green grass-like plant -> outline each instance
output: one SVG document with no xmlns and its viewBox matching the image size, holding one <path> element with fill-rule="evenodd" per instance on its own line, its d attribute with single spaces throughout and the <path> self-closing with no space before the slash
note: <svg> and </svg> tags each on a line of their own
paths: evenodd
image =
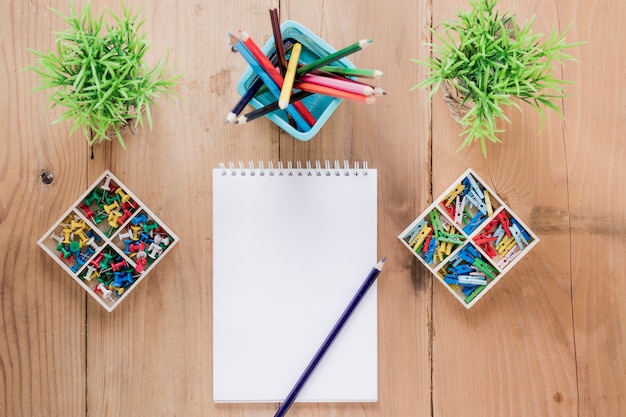
<svg viewBox="0 0 626 417">
<path fill-rule="evenodd" d="M 70 135 L 79 128 L 83 130 L 85 137 L 90 145 L 108 140 L 114 135 L 124 149 L 126 147 L 119 128 L 132 122 L 143 126 L 143 114 L 152 130 L 152 119 L 150 108 L 158 97 L 177 95 L 172 90 L 181 75 L 171 75 L 167 69 L 168 59 L 161 60 L 151 69 L 144 61 L 144 56 L 150 46 L 146 35 L 139 32 L 145 20 L 139 20 L 139 13 L 135 14 L 122 2 L 122 16 L 118 15 L 108 8 L 99 16 L 93 16 L 90 1 L 77 13 L 71 2 L 69 17 L 56 10 L 51 9 L 63 18 L 69 27 L 66 31 L 56 33 L 56 51 L 41 52 L 29 49 L 36 57 L 36 64 L 27 67 L 40 75 L 42 84 L 34 90 L 57 89 L 49 96 L 51 107 L 63 106 L 67 109 L 54 123 L 70 119 L 75 120 Z M 110 23 L 105 20 L 105 16 L 111 17 Z"/>
<path fill-rule="evenodd" d="M 446 101 L 455 108 L 449 108 L 464 130 L 460 134 L 466 136 L 459 150 L 475 141 L 480 141 L 483 154 L 486 158 L 486 138 L 492 142 L 500 142 L 496 134 L 505 131 L 496 127 L 496 118 L 510 122 L 503 109 L 508 106 L 522 110 L 515 98 L 529 104 L 538 111 L 543 126 L 545 119 L 544 108 L 552 109 L 563 118 L 563 113 L 555 102 L 564 97 L 564 85 L 573 83 L 554 76 L 555 65 L 562 65 L 564 61 L 577 61 L 563 51 L 582 43 L 566 43 L 565 36 L 570 27 L 560 34 L 554 30 L 548 37 L 532 31 L 534 16 L 522 26 L 518 26 L 515 16 L 508 11 L 501 15 L 496 9 L 497 0 L 468 0 L 472 10 L 466 11 L 457 11 L 458 20 L 440 22 L 442 33 L 431 27 L 432 34 L 441 44 L 427 43 L 434 55 L 425 60 L 412 60 L 429 68 L 427 78 L 413 87 L 413 89 L 432 87 L 428 97 L 429 101 L 443 85 Z"/>
</svg>

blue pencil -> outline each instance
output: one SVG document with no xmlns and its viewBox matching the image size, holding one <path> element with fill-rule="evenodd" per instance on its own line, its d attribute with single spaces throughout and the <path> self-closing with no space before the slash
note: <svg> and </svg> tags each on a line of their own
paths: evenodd
<svg viewBox="0 0 626 417">
<path fill-rule="evenodd" d="M 227 115 L 226 122 L 227 123 L 233 122 L 239 115 L 250 101 L 257 93 L 264 83 L 262 79 L 257 76 L 254 80 L 250 87 L 241 98 L 239 102 L 235 105 L 229 114 Z M 284 43 L 284 49 L 289 50 L 293 45 L 293 39 L 287 39 Z M 277 65 L 278 61 L 278 57 L 275 52 L 270 58 L 271 64 Z"/>
<path fill-rule="evenodd" d="M 229 33 L 231 41 L 231 45 L 234 45 L 236 49 L 240 54 L 248 63 L 252 69 L 263 81 L 278 101 L 280 94 L 280 89 L 265 70 L 264 70 L 241 40 Z M 305 132 L 310 130 L 310 126 L 292 105 L 289 105 L 285 110 L 288 112 L 296 123 L 300 131 Z"/>
<path fill-rule="evenodd" d="M 318 350 L 290 392 L 277 411 L 274 417 L 283 417 L 287 412 L 295 400 L 297 396 L 339 333 L 350 317 L 361 300 L 375 281 L 382 270 L 386 258 L 383 258 L 371 271 L 346 308 L 335 325 Z"/>
</svg>

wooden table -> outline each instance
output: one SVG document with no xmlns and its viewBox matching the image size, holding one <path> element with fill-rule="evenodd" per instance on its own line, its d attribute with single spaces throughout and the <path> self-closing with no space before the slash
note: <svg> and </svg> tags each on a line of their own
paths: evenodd
<svg viewBox="0 0 626 417">
<path fill-rule="evenodd" d="M 428 104 L 425 91 L 409 91 L 426 73 L 409 59 L 427 56 L 428 25 L 454 16 L 455 7 L 468 8 L 463 1 L 281 1 L 280 18 L 299 21 L 337 48 L 363 38 L 374 38 L 373 46 L 351 57 L 357 66 L 382 69 L 386 75 L 379 83 L 389 94 L 375 106 L 344 102 L 319 134 L 309 142 L 298 142 L 264 119 L 242 126 L 225 125 L 223 118 L 237 100 L 236 85 L 246 63 L 231 51 L 227 32 L 243 28 L 262 44 L 272 35 L 266 4 L 256 1 L 212 2 L 208 0 L 153 2 L 142 11 L 154 46 L 148 57 L 151 63 L 170 49 L 170 57 L 184 77 L 177 88 L 182 101 L 160 101 L 154 112 L 154 128 L 127 137 L 127 151 L 112 143 L 89 148 L 79 133 L 68 136 L 71 123 L 51 124 L 61 111 L 45 109 L 46 93 L 28 93 L 40 82 L 33 72 L 20 71 L 34 60 L 25 48 L 48 49 L 54 45 L 51 33 L 66 27 L 49 6 L 68 12 L 66 1 L 4 1 L 0 7 L 0 48 L 1 53 L 0 150 L 0 416 L 272 416 L 278 404 L 214 404 L 212 400 L 212 170 L 219 162 L 246 161 L 366 160 L 379 171 L 378 249 L 389 259 L 379 282 L 379 402 L 360 404 L 296 404 L 289 413 L 295 416 L 622 416 L 626 414 L 626 258 L 626 195 L 622 191 L 625 177 L 626 90 L 625 5 L 624 1 L 502 1 L 501 9 L 512 7 L 524 19 L 536 14 L 535 30 L 543 32 L 573 24 L 567 40 L 588 42 L 570 52 L 582 60 L 557 69 L 564 78 L 574 80 L 570 96 L 560 103 L 567 121 L 550 112 L 539 134 L 540 119 L 526 106 L 523 114 L 511 109 L 501 145 L 489 145 L 486 160 L 477 146 L 458 152 L 460 128 L 452 121 L 439 95 Z M 113 313 L 107 313 L 38 248 L 35 242 L 104 169 L 110 169 L 182 238 L 180 243 Z M 396 236 L 459 175 L 471 166 L 542 239 L 538 246 L 471 310 L 464 309 L 397 240 Z M 42 182 L 41 170 L 50 171 L 55 179 L 50 186 Z M 140 6 L 144 1 L 126 0 L 130 6 Z"/>
</svg>

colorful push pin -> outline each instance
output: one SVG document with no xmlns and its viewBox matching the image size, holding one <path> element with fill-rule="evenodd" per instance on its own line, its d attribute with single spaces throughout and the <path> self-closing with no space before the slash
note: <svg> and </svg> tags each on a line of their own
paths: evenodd
<svg viewBox="0 0 626 417">
<path fill-rule="evenodd" d="M 122 259 L 121 261 L 115 263 L 111 263 L 111 268 L 114 270 L 112 271 L 117 271 L 127 266 L 128 266 L 126 261 Z"/>
<path fill-rule="evenodd" d="M 103 205 L 103 208 L 107 214 L 109 214 L 113 211 L 120 208 L 118 201 L 114 200 L 111 204 L 106 205 Z"/>
<path fill-rule="evenodd" d="M 89 219 L 93 219 L 95 215 L 95 213 L 89 208 L 87 204 L 83 203 L 80 207 L 84 212 L 86 218 L 87 217 Z"/>
<path fill-rule="evenodd" d="M 141 228 L 140 226 L 133 226 L 129 227 L 131 228 L 133 234 L 132 235 L 132 240 L 139 240 L 140 233 L 142 229 Z"/>
<path fill-rule="evenodd" d="M 58 244 L 62 244 L 64 239 L 64 238 L 53 233 L 52 233 L 50 237 L 51 238 L 57 242 Z"/>
<path fill-rule="evenodd" d="M 58 245 L 57 249 L 60 253 L 60 257 L 63 259 L 68 259 L 72 256 L 72 252 L 62 245 Z"/>
<path fill-rule="evenodd" d="M 99 263 L 99 265 L 101 269 L 106 269 L 112 261 L 114 257 L 114 255 L 109 253 L 105 253 L 103 254 L 103 258 Z"/>
<path fill-rule="evenodd" d="M 125 248 L 124 253 L 129 254 L 131 253 L 131 246 L 133 243 L 133 241 L 131 240 L 124 240 L 123 243 L 125 244 Z"/>
<path fill-rule="evenodd" d="M 129 249 L 131 253 L 141 252 L 145 251 L 146 244 L 143 242 L 139 242 L 129 241 L 132 243 L 129 245 Z"/>
<path fill-rule="evenodd" d="M 70 244 L 71 242 L 71 233 L 72 233 L 71 229 L 66 228 L 62 230 L 62 231 L 64 235 L 64 239 L 63 239 L 62 243 L 66 244 Z"/>
<path fill-rule="evenodd" d="M 132 219 L 131 221 L 133 225 L 137 225 L 141 223 L 143 223 L 147 221 L 147 216 L 145 213 L 141 213 Z"/>
<path fill-rule="evenodd" d="M 84 246 L 88 244 L 87 243 L 89 239 L 84 232 L 84 229 L 81 228 L 74 232 L 76 237 L 77 236 L 78 236 L 81 244 Z"/>
<path fill-rule="evenodd" d="M 127 194 L 121 188 L 117 188 L 115 192 L 120 198 L 122 203 L 125 203 L 129 201 L 131 197 Z"/>
<path fill-rule="evenodd" d="M 105 179 L 104 183 L 99 187 L 102 189 L 110 192 L 111 191 L 111 187 L 110 183 L 112 179 L 110 178 L 112 177 L 107 176 Z"/>
<path fill-rule="evenodd" d="M 108 215 L 108 216 L 107 220 L 109 225 L 113 228 L 117 228 L 119 227 L 118 220 L 122 215 L 123 214 L 117 211 L 111 211 Z"/>
<path fill-rule="evenodd" d="M 158 234 L 154 236 L 154 242 L 159 245 L 163 244 L 164 246 L 168 246 L 170 242 L 170 240 L 169 236 L 163 237 L 163 235 Z"/>
<path fill-rule="evenodd" d="M 74 220 L 76 219 L 71 219 L 70 222 L 70 228 L 74 231 L 81 229 L 82 229 L 86 226 L 84 221 L 82 219 Z"/>
<path fill-rule="evenodd" d="M 94 289 L 94 292 L 100 294 L 103 299 L 111 299 L 112 291 L 107 288 L 103 283 L 99 283 Z"/>
<path fill-rule="evenodd" d="M 121 225 L 125 223 L 126 221 L 132 214 L 128 209 L 123 209 L 123 213 L 121 217 L 118 219 L 118 223 Z"/>
<path fill-rule="evenodd" d="M 156 223 L 148 224 L 149 223 L 144 223 L 143 226 L 143 230 L 145 233 L 149 233 L 152 230 L 158 229 L 159 227 L 160 226 Z"/>
<path fill-rule="evenodd" d="M 121 233 L 118 235 L 120 240 L 121 241 L 128 240 L 133 238 L 133 234 L 132 230 L 127 229 L 126 233 Z"/>
<path fill-rule="evenodd" d="M 92 265 L 97 268 L 99 268 L 102 261 L 104 257 L 104 253 L 99 253 L 90 263 L 90 265 Z"/>
<path fill-rule="evenodd" d="M 91 264 L 87 266 L 87 271 L 86 271 L 84 276 L 84 280 L 89 281 L 91 281 L 94 277 L 98 275 L 98 273 L 95 267 L 94 268 Z"/>
<path fill-rule="evenodd" d="M 158 256 L 163 252 L 163 249 L 158 245 L 154 243 L 151 243 L 148 249 L 148 256 L 153 259 L 154 259 Z"/>
<path fill-rule="evenodd" d="M 132 276 L 130 272 L 116 272 L 114 275 L 114 279 L 111 285 L 115 286 L 113 287 L 125 288 L 134 282 L 133 281 Z"/>
<path fill-rule="evenodd" d="M 136 272 L 141 273 L 144 271 L 145 267 L 147 264 L 147 259 L 145 258 L 140 258 L 142 259 L 137 259 L 137 263 L 135 269 Z"/>
</svg>

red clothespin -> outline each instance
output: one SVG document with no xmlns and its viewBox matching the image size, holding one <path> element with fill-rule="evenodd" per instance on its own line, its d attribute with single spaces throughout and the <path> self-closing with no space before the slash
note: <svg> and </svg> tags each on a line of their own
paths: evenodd
<svg viewBox="0 0 626 417">
<path fill-rule="evenodd" d="M 511 233 L 509 229 L 509 225 L 510 223 L 507 215 L 506 212 L 502 211 L 498 213 L 497 218 L 502 225 L 504 229 L 506 236 L 510 237 Z"/>
<path fill-rule="evenodd" d="M 449 206 L 444 203 L 446 202 L 442 202 L 442 205 L 450 217 L 454 218 L 455 212 L 455 208 L 451 203 Z"/>
<path fill-rule="evenodd" d="M 493 247 L 488 243 L 486 243 L 481 246 L 481 247 L 486 254 L 491 258 L 493 259 L 497 254 L 497 253 Z"/>
<path fill-rule="evenodd" d="M 432 228 L 425 240 L 424 244 L 423 245 L 422 252 L 425 253 L 429 250 L 428 249 L 433 233 Z"/>
<path fill-rule="evenodd" d="M 491 242 L 497 240 L 497 237 L 495 237 L 484 233 L 474 237 L 474 242 L 479 245 L 488 245 L 490 241 Z"/>
<path fill-rule="evenodd" d="M 491 234 L 495 229 L 498 226 L 499 222 L 498 218 L 494 218 L 485 226 L 483 230 L 483 234 Z"/>
</svg>

